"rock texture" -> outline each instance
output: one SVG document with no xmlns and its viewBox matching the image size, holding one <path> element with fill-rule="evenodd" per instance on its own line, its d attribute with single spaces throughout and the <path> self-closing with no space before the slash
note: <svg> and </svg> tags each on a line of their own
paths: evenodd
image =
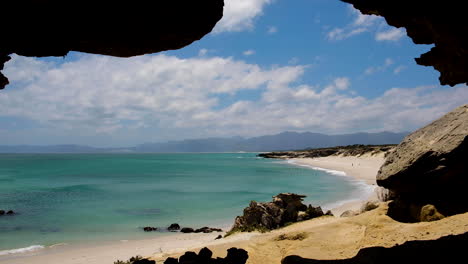
<svg viewBox="0 0 468 264">
<path fill-rule="evenodd" d="M 143 229 L 145 232 L 149 232 L 156 231 L 159 229 L 155 227 L 151 227 L 147 226 L 148 227 L 144 227 Z"/>
<path fill-rule="evenodd" d="M 290 223 L 306 220 L 325 215 L 320 207 L 307 206 L 301 202 L 307 196 L 291 193 L 281 193 L 273 197 L 273 202 L 259 203 L 251 200 L 249 207 L 245 208 L 242 216 L 236 217 L 235 222 L 230 232 L 243 231 L 266 230 L 270 230 L 278 228 Z M 331 216 L 331 211 L 326 213 Z"/>
<path fill-rule="evenodd" d="M 10 59 L 9 54 L 15 53 L 19 55 L 40 57 L 49 56 L 64 56 L 70 51 L 74 51 L 123 57 L 140 55 L 181 48 L 201 38 L 212 30 L 215 25 L 222 17 L 224 4 L 222 0 L 186 1 L 172 1 L 168 0 L 156 1 L 149 0 L 120 2 L 108 0 L 93 1 L 89 0 L 73 1 L 49 0 L 20 0 L 16 1 L 4 1 L 0 2 L 2 21 L 10 21 L 1 28 L 2 40 L 0 44 L 0 71 L 5 63 Z M 4 88 L 9 80 L 0 73 L 0 89 Z"/>
<path fill-rule="evenodd" d="M 419 220 L 422 207 L 428 204 L 434 205 L 443 216 L 451 215 L 468 211 L 468 197 L 465 192 L 468 181 L 468 105 L 464 105 L 447 114 L 443 117 L 407 136 L 387 158 L 377 175 L 377 184 L 389 189 L 394 200 L 389 209 L 389 215 L 397 220 L 410 222 Z"/>
<path fill-rule="evenodd" d="M 198 254 L 192 251 L 188 251 L 178 259 L 174 258 L 168 258 L 163 264 L 246 264 L 248 257 L 248 252 L 242 249 L 234 248 L 229 248 L 227 251 L 227 256 L 224 258 L 212 258 L 212 251 L 205 247 L 206 248 L 202 248 Z"/>
<path fill-rule="evenodd" d="M 468 83 L 468 23 L 466 23 L 466 13 L 465 2 L 453 0 L 451 1 L 432 1 L 414 0 L 410 1 L 402 0 L 381 0 L 377 1 L 369 0 L 341 0 L 352 4 L 364 14 L 369 14 L 383 16 L 389 25 L 406 28 L 407 35 L 417 44 L 435 44 L 435 46 L 428 52 L 416 58 L 416 62 L 420 65 L 433 67 L 440 72 L 440 82 L 443 86 L 447 84 L 453 86 L 460 83 Z"/>
<path fill-rule="evenodd" d="M 323 260 L 307 259 L 296 256 L 286 256 L 281 262 L 281 264 L 353 264 L 357 263 L 362 264 L 377 264 L 414 263 L 436 264 L 445 263 L 463 263 L 466 258 L 466 246 L 468 242 L 468 233 L 458 235 L 450 235 L 436 240 L 414 241 L 405 242 L 404 244 L 395 246 L 390 248 L 380 247 L 373 247 L 361 249 L 355 257 L 349 259 L 335 260 Z"/>
<path fill-rule="evenodd" d="M 176 223 L 171 224 L 168 228 L 167 227 L 168 231 L 176 231 L 180 230 L 180 225 Z"/>
</svg>

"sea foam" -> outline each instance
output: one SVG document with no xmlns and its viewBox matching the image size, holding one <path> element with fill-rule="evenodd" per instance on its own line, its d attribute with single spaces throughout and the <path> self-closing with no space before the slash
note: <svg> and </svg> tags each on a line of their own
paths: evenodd
<svg viewBox="0 0 468 264">
<path fill-rule="evenodd" d="M 40 250 L 45 248 L 44 246 L 40 245 L 33 245 L 28 247 L 15 249 L 8 250 L 4 250 L 0 251 L 0 256 L 12 254 L 17 254 L 29 252 Z"/>
</svg>

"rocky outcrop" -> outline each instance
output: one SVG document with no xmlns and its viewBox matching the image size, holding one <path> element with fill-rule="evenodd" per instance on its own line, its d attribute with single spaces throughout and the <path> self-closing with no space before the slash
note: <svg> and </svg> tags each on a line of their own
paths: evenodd
<svg viewBox="0 0 468 264">
<path fill-rule="evenodd" d="M 235 248 L 231 248 L 227 250 L 227 256 L 224 258 L 212 258 L 212 253 L 210 249 L 206 248 L 201 249 L 198 254 L 192 251 L 188 251 L 178 259 L 174 258 L 169 258 L 165 260 L 164 264 L 246 264 L 248 257 L 248 252 L 242 249 Z"/>
<path fill-rule="evenodd" d="M 436 206 L 430 205 L 426 205 L 422 207 L 420 211 L 420 219 L 418 219 L 422 222 L 426 222 L 435 221 L 445 218 L 443 217 L 446 217 L 439 213 L 435 207 Z"/>
<path fill-rule="evenodd" d="M 464 105 L 447 114 L 441 118 L 407 136 L 396 148 L 394 152 L 390 153 L 377 175 L 377 184 L 390 190 L 393 201 L 389 208 L 389 215 L 395 219 L 406 222 L 412 222 L 419 221 L 422 207 L 429 204 L 433 205 L 441 214 L 447 216 L 468 211 L 468 197 L 465 192 L 468 184 L 468 105 Z"/>
<path fill-rule="evenodd" d="M 63 57 L 70 51 L 74 51 L 122 57 L 127 57 L 154 53 L 167 50 L 179 49 L 201 38 L 212 30 L 216 23 L 223 17 L 223 0 L 185 1 L 172 1 L 168 0 L 156 1 L 150 0 L 118 2 L 109 0 L 93 1 L 89 0 L 73 1 L 49 0 L 45 1 L 27 0 L 20 1 L 0 1 L 0 8 L 3 21 L 31 21 L 31 23 L 12 22 L 4 25 L 1 30 L 2 40 L 0 44 L 0 71 L 5 63 L 10 59 L 8 55 L 14 53 L 24 56 L 34 56 L 38 57 L 51 56 Z M 9 80 L 0 73 L 0 89 L 4 88 Z"/>
<path fill-rule="evenodd" d="M 368 201 L 364 203 L 361 207 L 360 212 L 362 213 L 370 211 L 375 209 L 379 207 L 379 202 L 377 201 Z"/>
<path fill-rule="evenodd" d="M 224 230 L 217 228 L 204 227 L 196 229 L 188 227 L 185 227 L 181 229 L 180 232 L 185 233 L 208 233 L 217 232 L 221 232 Z"/>
<path fill-rule="evenodd" d="M 169 231 L 176 231 L 180 230 L 180 225 L 176 223 L 174 223 L 170 225 L 167 229 Z"/>
<path fill-rule="evenodd" d="M 155 227 L 151 227 L 147 226 L 148 227 L 144 227 L 143 229 L 145 232 L 149 232 L 156 231 L 159 229 Z"/>
<path fill-rule="evenodd" d="M 382 152 L 387 153 L 393 150 L 396 145 L 351 145 L 347 146 L 341 146 L 325 148 L 321 148 L 302 150 L 292 151 L 261 153 L 256 156 L 267 158 L 286 159 L 299 158 L 313 158 L 342 155 L 343 156 L 358 156 L 366 154 L 374 155 Z"/>
<path fill-rule="evenodd" d="M 281 262 L 281 264 L 353 264 L 357 263 L 362 264 L 377 264 L 414 263 L 434 264 L 449 263 L 462 263 L 466 256 L 466 246 L 468 242 L 468 233 L 458 235 L 452 235 L 440 238 L 436 240 L 416 241 L 410 241 L 390 248 L 380 247 L 373 247 L 361 249 L 355 257 L 347 259 L 337 260 L 324 260 L 306 259 L 299 256 L 286 256 Z"/>
<path fill-rule="evenodd" d="M 0 210 L 0 216 L 7 215 L 13 215 L 16 213 L 12 210 L 10 210 L 4 211 L 6 210 Z"/>
<path fill-rule="evenodd" d="M 465 19 L 466 13 L 465 3 L 462 1 L 429 1 L 415 0 L 411 1 L 401 0 L 381 0 L 377 1 L 365 0 L 341 0 L 352 4 L 364 14 L 369 14 L 383 16 L 389 25 L 406 28 L 407 35 L 417 44 L 434 44 L 435 46 L 428 52 L 416 59 L 417 64 L 425 66 L 431 66 L 440 72 L 440 82 L 443 86 L 447 84 L 453 86 L 460 83 L 468 83 L 468 24 Z"/>
<path fill-rule="evenodd" d="M 193 233 L 195 230 L 193 228 L 185 227 L 181 229 L 180 232 L 185 233 Z"/>
<path fill-rule="evenodd" d="M 291 193 L 281 193 L 273 197 L 273 202 L 259 203 L 251 200 L 249 207 L 245 208 L 242 216 L 236 217 L 234 225 L 229 233 L 239 231 L 270 230 L 278 228 L 290 223 L 306 220 L 325 215 L 320 207 L 307 206 L 301 202 L 307 196 Z M 331 215 L 331 212 L 326 212 L 330 215 Z"/>
</svg>

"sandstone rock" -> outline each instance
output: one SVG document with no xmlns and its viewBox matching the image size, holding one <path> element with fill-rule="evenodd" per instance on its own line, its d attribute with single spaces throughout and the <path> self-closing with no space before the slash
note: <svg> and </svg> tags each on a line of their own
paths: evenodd
<svg viewBox="0 0 468 264">
<path fill-rule="evenodd" d="M 361 207 L 360 212 L 362 213 L 373 210 L 379 207 L 379 202 L 377 201 L 368 201 L 364 203 Z"/>
<path fill-rule="evenodd" d="M 19 1 L 0 1 L 0 8 L 3 21 L 33 21 L 33 23 L 9 23 L 1 28 L 2 40 L 0 44 L 0 71 L 5 61 L 9 61 L 9 54 L 15 53 L 24 56 L 35 56 L 39 57 L 50 56 L 64 56 L 70 51 L 75 51 L 123 57 L 127 57 L 153 53 L 168 50 L 179 49 L 201 38 L 212 30 L 216 23 L 222 18 L 223 10 L 223 0 L 185 1 L 172 1 L 168 0 L 156 1 L 151 0 L 127 1 L 123 4 L 110 0 L 93 1 L 89 0 L 71 1 L 49 0 L 45 1 L 29 0 Z M 0 73 L 0 90 L 8 83 L 8 79 Z"/>
<path fill-rule="evenodd" d="M 467 160 L 468 154 L 468 105 L 464 105 L 447 114 L 439 119 L 409 135 L 397 146 L 394 152 L 390 153 L 377 175 L 377 184 L 390 190 L 395 199 L 389 206 L 389 215 L 398 220 L 407 222 L 418 221 L 418 213 L 411 213 L 407 210 L 419 209 L 426 204 L 432 204 L 444 215 L 451 215 L 468 211 L 468 197 L 465 193 L 465 188 L 468 184 L 468 164 Z"/>
<path fill-rule="evenodd" d="M 434 205 L 426 205 L 422 207 L 420 213 L 420 220 L 421 222 L 425 222 L 436 221 L 444 218 L 444 216 L 438 212 Z"/>
<path fill-rule="evenodd" d="M 344 212 L 339 216 L 342 217 L 350 217 L 358 215 L 358 213 L 352 210 L 348 210 Z"/>
<path fill-rule="evenodd" d="M 170 225 L 167 229 L 170 231 L 175 231 L 180 230 L 180 225 L 176 223 L 174 223 Z"/>
<path fill-rule="evenodd" d="M 192 228 L 185 227 L 181 229 L 180 232 L 185 233 L 193 233 L 195 230 Z"/>
<path fill-rule="evenodd" d="M 159 229 L 155 227 L 151 227 L 147 226 L 149 227 L 145 227 L 142 229 L 146 232 L 149 232 L 156 231 Z"/>
</svg>

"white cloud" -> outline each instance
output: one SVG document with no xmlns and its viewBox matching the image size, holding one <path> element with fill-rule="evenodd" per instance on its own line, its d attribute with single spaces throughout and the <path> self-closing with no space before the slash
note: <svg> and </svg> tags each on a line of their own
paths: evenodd
<svg viewBox="0 0 468 264">
<path fill-rule="evenodd" d="M 267 33 L 270 34 L 274 34 L 278 32 L 278 31 L 277 27 L 273 26 L 269 26 L 271 27 L 268 27 Z"/>
<path fill-rule="evenodd" d="M 208 54 L 209 50 L 207 49 L 200 49 L 198 53 L 198 56 L 202 57 Z"/>
<path fill-rule="evenodd" d="M 292 57 L 288 62 L 288 64 L 290 64 L 294 65 L 299 63 L 300 59 L 297 57 Z"/>
<path fill-rule="evenodd" d="M 406 35 L 406 31 L 402 28 L 402 29 L 395 28 L 390 26 L 385 22 L 384 18 L 379 16 L 373 15 L 363 15 L 360 11 L 356 9 L 351 5 L 349 5 L 349 9 L 352 17 L 353 17 L 353 21 L 352 21 L 343 27 L 336 27 L 331 30 L 327 33 L 327 39 L 333 41 L 338 41 L 346 39 L 366 32 L 370 32 L 375 33 L 375 41 L 397 41 Z"/>
<path fill-rule="evenodd" d="M 400 73 L 408 67 L 404 65 L 401 65 L 399 66 L 394 69 L 393 73 L 397 75 L 398 74 Z"/>
<path fill-rule="evenodd" d="M 385 31 L 379 32 L 375 35 L 375 39 L 378 41 L 397 41 L 399 40 L 406 35 L 406 33 L 405 29 L 401 28 L 392 28 Z"/>
<path fill-rule="evenodd" d="M 144 56 L 125 59 L 91 55 L 85 55 L 76 61 L 61 64 L 45 63 L 37 59 L 14 56 L 7 64 L 4 71 L 13 83 L 0 93 L 0 112 L 2 116 L 18 117 L 36 122 L 41 125 L 20 134 L 3 129 L 0 134 L 8 137 L 9 143 L 28 143 L 24 140 L 36 140 L 35 143 L 53 143 L 60 139 L 62 143 L 84 143 L 128 145 L 142 142 L 231 135 L 252 136 L 275 133 L 287 130 L 344 133 L 360 131 L 398 131 L 415 129 L 468 101 L 468 86 L 444 87 L 393 88 L 374 98 L 369 99 L 352 92 L 349 77 L 339 77 L 322 86 L 304 83 L 300 81 L 307 67 L 303 65 L 266 68 L 229 58 L 213 57 L 198 57 L 183 59 L 167 55 Z M 257 96 L 237 98 L 237 93 L 249 90 Z M 235 99 L 229 104 L 221 100 L 226 96 Z M 25 70 L 17 73 L 16 68 Z"/>
<path fill-rule="evenodd" d="M 255 51 L 253 50 L 247 50 L 243 52 L 243 55 L 246 56 L 250 56 L 255 54 Z"/>
<path fill-rule="evenodd" d="M 364 72 L 365 75 L 371 75 L 378 72 L 382 72 L 388 69 L 390 66 L 394 64 L 394 63 L 393 59 L 390 58 L 386 58 L 383 64 L 378 66 L 372 66 L 367 68 Z"/>
<path fill-rule="evenodd" d="M 223 17 L 217 24 L 214 30 L 215 33 L 226 32 L 235 32 L 247 30 L 252 30 L 254 26 L 254 22 L 255 18 L 263 14 L 263 8 L 267 5 L 273 2 L 273 0 L 225 0 L 224 12 Z"/>
</svg>

